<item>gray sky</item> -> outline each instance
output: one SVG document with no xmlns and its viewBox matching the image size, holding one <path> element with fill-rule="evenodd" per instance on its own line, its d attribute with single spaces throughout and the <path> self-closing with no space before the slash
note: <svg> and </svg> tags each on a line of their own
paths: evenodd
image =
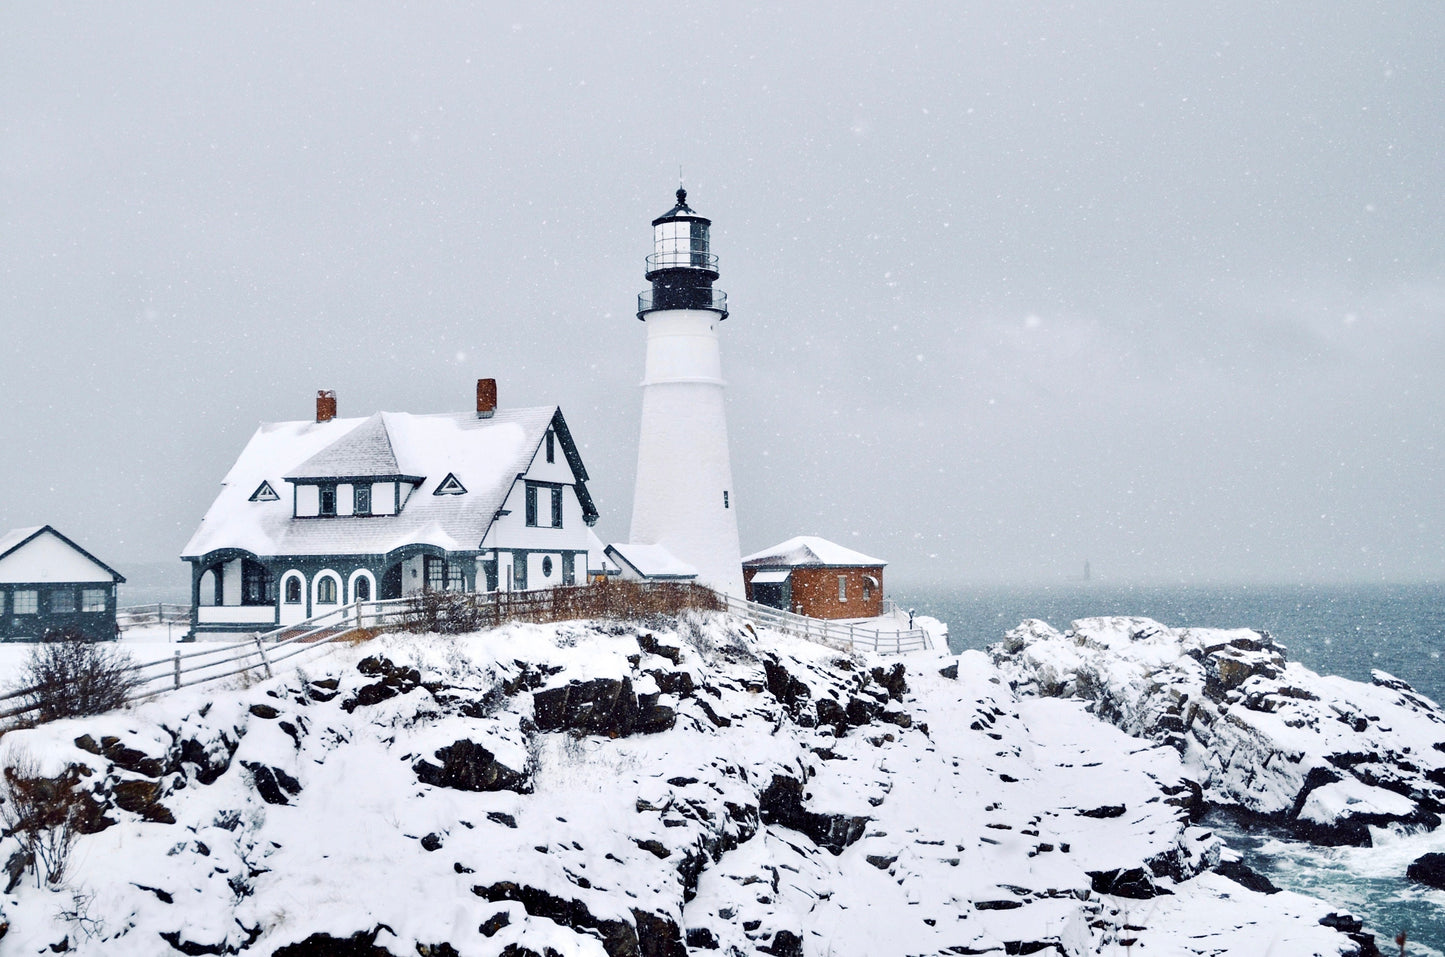
<svg viewBox="0 0 1445 957">
<path fill-rule="evenodd" d="M 342 415 L 471 409 L 476 377 L 497 376 L 503 404 L 560 404 L 583 446 L 606 540 L 628 533 L 645 329 L 633 316 L 654 217 L 669 208 L 681 164 L 693 206 L 709 217 L 733 314 L 721 328 L 743 549 L 813 532 L 889 560 L 893 582 L 1052 582 L 1078 575 L 1085 559 L 1108 581 L 1445 580 L 1445 4 L 1250 3 L 712 5 L 521 4 L 510 10 L 441 4 L 5 5 L 0 25 L 0 528 L 50 522 L 117 566 L 176 556 L 259 421 L 309 417 L 317 388 L 337 389 Z"/>
</svg>

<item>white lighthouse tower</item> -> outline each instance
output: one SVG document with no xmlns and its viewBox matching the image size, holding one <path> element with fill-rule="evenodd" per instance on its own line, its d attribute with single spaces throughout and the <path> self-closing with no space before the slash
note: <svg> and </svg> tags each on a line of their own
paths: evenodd
<svg viewBox="0 0 1445 957">
<path fill-rule="evenodd" d="M 718 276 L 717 257 L 710 252 L 709 221 L 687 206 L 685 189 L 677 189 L 677 206 L 653 221 L 655 250 L 647 258 L 646 277 L 652 289 L 639 295 L 637 315 L 647 326 L 647 346 L 639 452 L 630 540 L 635 543 L 658 545 L 698 570 L 699 582 L 740 598 L 744 591 L 728 443 L 717 324 L 727 317 L 726 294 L 712 287 Z"/>
</svg>

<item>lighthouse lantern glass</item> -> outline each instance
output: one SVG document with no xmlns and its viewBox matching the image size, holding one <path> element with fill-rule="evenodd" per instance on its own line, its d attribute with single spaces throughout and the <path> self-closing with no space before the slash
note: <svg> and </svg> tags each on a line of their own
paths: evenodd
<svg viewBox="0 0 1445 957">
<path fill-rule="evenodd" d="M 706 267 L 709 248 L 708 224 L 693 220 L 672 220 L 655 225 L 655 264 L 657 268 L 678 267 Z"/>
</svg>

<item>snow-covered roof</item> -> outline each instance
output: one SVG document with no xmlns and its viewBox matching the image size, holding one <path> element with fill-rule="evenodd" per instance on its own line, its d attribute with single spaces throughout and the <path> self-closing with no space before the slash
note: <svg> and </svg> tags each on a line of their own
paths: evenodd
<svg viewBox="0 0 1445 957">
<path fill-rule="evenodd" d="M 594 530 L 588 528 L 588 571 L 593 574 L 614 573 L 619 570 L 616 561 L 608 557 L 605 552 L 605 546 Z"/>
<path fill-rule="evenodd" d="M 329 478 L 343 477 L 362 478 L 396 477 L 402 474 L 395 455 L 383 413 L 377 413 L 344 436 L 321 450 L 291 471 L 286 479 Z"/>
<path fill-rule="evenodd" d="M 797 536 L 779 544 L 744 557 L 741 562 L 745 566 L 798 566 L 811 565 L 834 566 L 884 566 L 886 562 L 847 548 L 817 536 Z"/>
<path fill-rule="evenodd" d="M 11 530 L 0 536 L 0 558 L 45 528 L 47 526 L 30 526 Z"/>
<path fill-rule="evenodd" d="M 635 543 L 613 543 L 606 548 L 606 555 L 621 565 L 630 568 L 643 577 L 652 578 L 690 579 L 698 576 L 696 568 L 677 558 L 662 545 Z"/>
<path fill-rule="evenodd" d="M 596 516 L 584 484 L 586 475 L 558 408 L 548 407 L 499 410 L 489 419 L 471 413 L 413 414 L 382 412 L 370 417 L 262 424 L 223 480 L 221 491 L 183 551 L 182 558 L 199 557 L 218 549 L 239 548 L 260 556 L 305 555 L 380 555 L 409 544 L 428 544 L 455 551 L 476 550 L 519 475 L 528 468 L 548 429 L 555 421 L 564 452 L 576 475 L 579 500 L 590 517 Z M 284 479 L 307 481 L 322 478 L 408 478 L 420 480 L 399 514 L 319 519 L 293 517 L 293 497 L 284 493 L 272 501 L 250 501 L 263 481 L 281 492 Z M 466 494 L 432 494 L 450 474 L 466 488 Z"/>
<path fill-rule="evenodd" d="M 46 533 L 71 550 L 56 553 L 52 548 L 49 554 L 38 557 L 39 565 L 28 569 L 29 580 L 50 582 L 68 580 L 67 571 L 74 575 L 76 566 L 67 563 L 73 558 L 72 553 L 98 568 L 117 583 L 123 583 L 126 579 L 119 573 L 50 525 L 20 527 L 0 535 L 0 562 Z M 17 557 L 14 561 L 28 562 L 36 559 L 36 551 L 33 547 L 29 552 L 30 558 Z M 27 578 L 15 579 L 0 571 L 0 578 L 9 581 L 23 581 Z M 74 579 L 88 581 L 94 580 L 87 577 Z"/>
</svg>

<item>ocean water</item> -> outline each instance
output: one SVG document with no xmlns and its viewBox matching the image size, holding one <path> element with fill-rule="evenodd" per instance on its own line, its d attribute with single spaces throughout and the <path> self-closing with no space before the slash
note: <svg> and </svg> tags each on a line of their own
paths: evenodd
<svg viewBox="0 0 1445 957">
<path fill-rule="evenodd" d="M 1082 582 L 1051 588 L 934 589 L 891 594 L 899 604 L 948 622 L 952 650 L 983 649 L 1026 618 L 1039 618 L 1062 630 L 1075 619 L 1108 615 L 1146 616 L 1168 626 L 1247 627 L 1265 630 L 1286 647 L 1286 655 L 1317 672 L 1368 681 L 1373 668 L 1389 672 L 1436 701 L 1445 701 L 1445 584 L 1413 585 L 1178 587 L 1119 588 Z M 1384 953 L 1397 954 L 1393 939 L 1402 929 L 1408 933 L 1407 954 L 1413 957 L 1445 957 L 1445 893 L 1406 880 L 1407 865 L 1425 852 L 1445 852 L 1445 826 L 1433 832 L 1374 831 L 1374 846 L 1366 848 L 1320 848 L 1277 833 L 1243 828 L 1221 815 L 1208 822 L 1254 868 L 1282 888 L 1320 897 L 1362 918 Z"/>
</svg>

